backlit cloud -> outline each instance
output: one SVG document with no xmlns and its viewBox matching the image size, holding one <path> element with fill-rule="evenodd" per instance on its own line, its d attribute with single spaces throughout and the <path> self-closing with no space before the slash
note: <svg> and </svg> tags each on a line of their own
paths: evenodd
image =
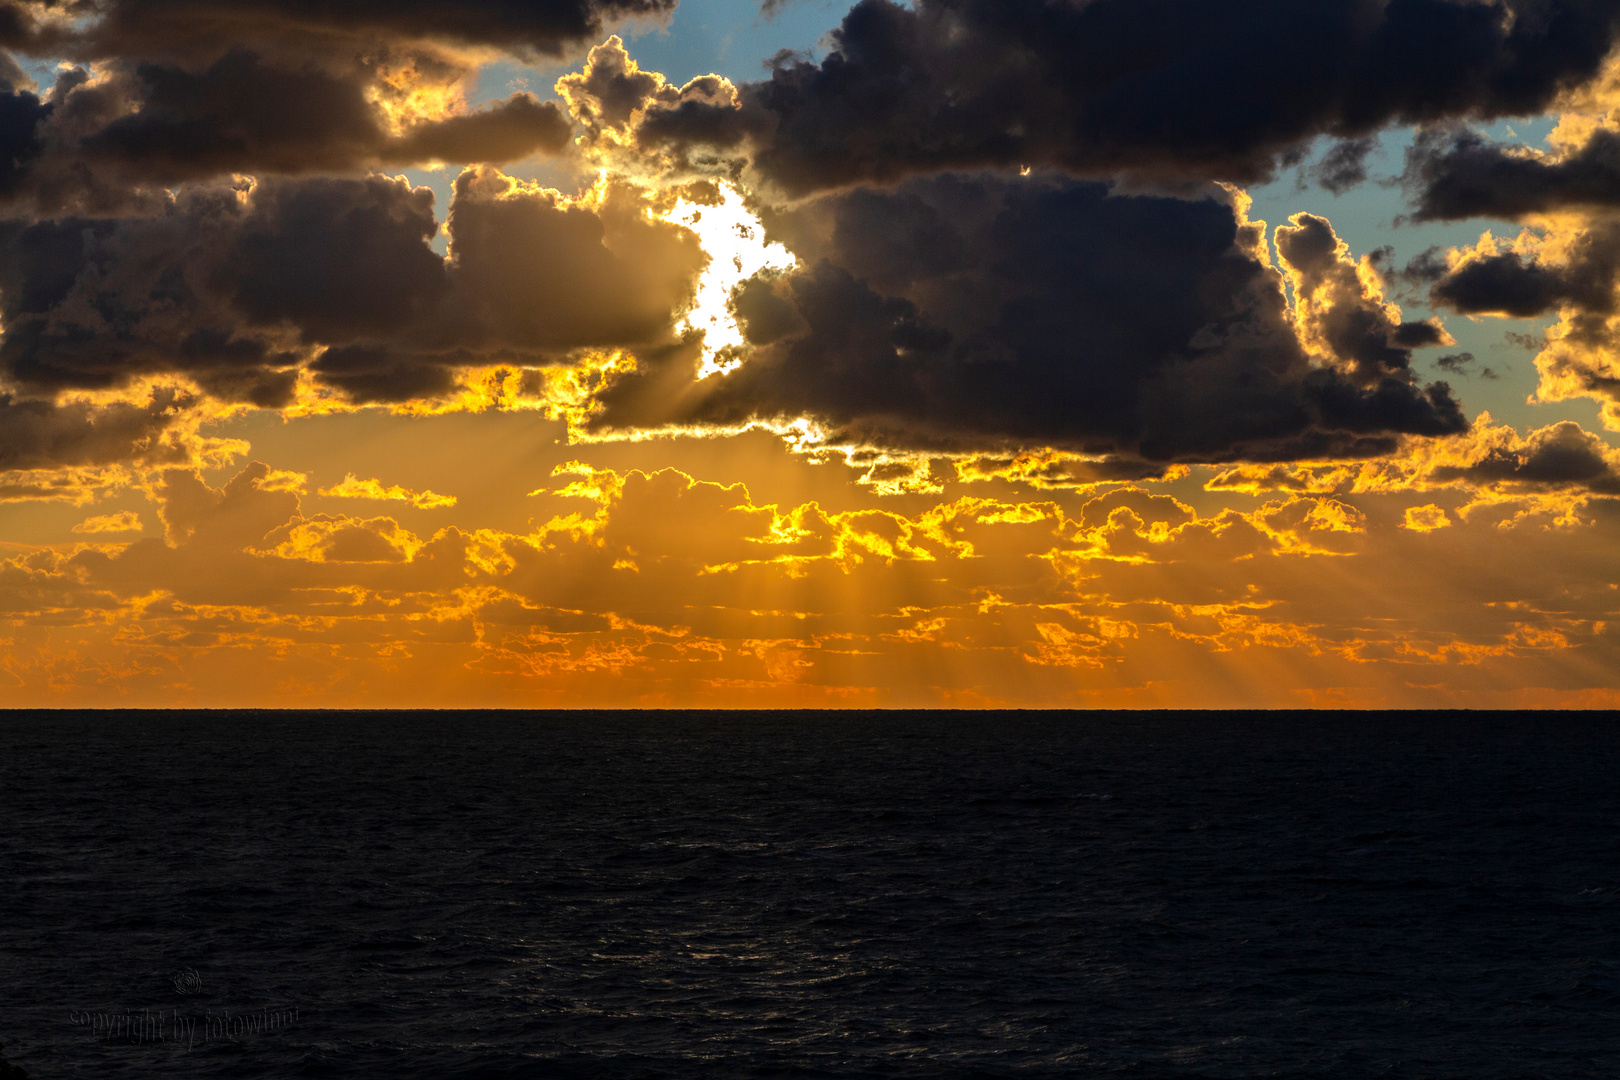
<svg viewBox="0 0 1620 1080">
<path fill-rule="evenodd" d="M 1620 208 L 1612 166 L 1620 127 L 1619 7 L 1607 0 L 1089 0 L 858 0 L 813 49 L 764 57 L 693 48 L 674 1 L 0 0 L 0 226 L 0 682 L 17 705 L 1032 706 L 1620 706 L 1620 356 Z"/>
</svg>

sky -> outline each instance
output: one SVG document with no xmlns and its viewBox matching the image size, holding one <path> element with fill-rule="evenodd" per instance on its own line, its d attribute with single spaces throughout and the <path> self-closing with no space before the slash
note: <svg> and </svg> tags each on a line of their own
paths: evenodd
<svg viewBox="0 0 1620 1080">
<path fill-rule="evenodd" d="M 0 0 L 0 705 L 216 707 L 1615 707 L 1620 704 L 1620 415 L 1620 0 L 766 0 Z"/>
</svg>

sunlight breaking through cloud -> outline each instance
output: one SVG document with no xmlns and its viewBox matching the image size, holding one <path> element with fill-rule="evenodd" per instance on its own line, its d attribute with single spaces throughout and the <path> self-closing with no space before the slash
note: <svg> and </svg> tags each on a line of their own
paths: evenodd
<svg viewBox="0 0 1620 1080">
<path fill-rule="evenodd" d="M 743 362 L 744 336 L 728 301 L 737 285 L 763 270 L 788 271 L 796 267 L 796 259 L 782 244 L 766 240 L 760 219 L 747 209 L 741 196 L 728 185 L 718 185 L 718 202 L 703 204 L 681 197 L 666 218 L 696 232 L 711 261 L 698 282 L 692 307 L 681 324 L 683 330 L 700 330 L 704 335 L 703 361 L 699 371 L 700 378 L 733 370 Z"/>
</svg>

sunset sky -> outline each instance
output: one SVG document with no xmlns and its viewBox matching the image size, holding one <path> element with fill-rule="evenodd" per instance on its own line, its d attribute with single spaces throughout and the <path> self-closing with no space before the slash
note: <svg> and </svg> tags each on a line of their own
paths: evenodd
<svg viewBox="0 0 1620 1080">
<path fill-rule="evenodd" d="M 1620 707 L 1620 103 L 1620 0 L 885 0 L 408 0 L 0 0 L 0 528 L 0 704 L 14 706 Z"/>
</svg>

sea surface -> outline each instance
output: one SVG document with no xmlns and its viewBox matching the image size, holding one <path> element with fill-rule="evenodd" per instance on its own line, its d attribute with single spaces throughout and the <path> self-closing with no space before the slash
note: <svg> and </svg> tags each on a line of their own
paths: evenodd
<svg viewBox="0 0 1620 1080">
<path fill-rule="evenodd" d="M 30 1078 L 986 1077 L 1613 1078 L 1620 1075 L 1620 726 L 1612 715 L 924 713 L 128 713 L 0 714 L 0 1043 Z"/>
</svg>

